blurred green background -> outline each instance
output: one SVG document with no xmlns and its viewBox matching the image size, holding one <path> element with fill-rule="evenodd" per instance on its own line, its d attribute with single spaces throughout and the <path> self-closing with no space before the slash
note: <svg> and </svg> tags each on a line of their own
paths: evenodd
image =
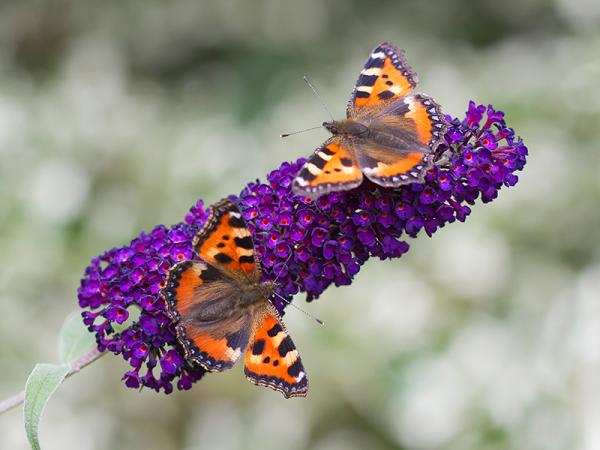
<svg viewBox="0 0 600 450">
<path fill-rule="evenodd" d="M 127 367 L 123 359 L 107 356 L 66 382 L 51 401 L 41 424 L 41 438 L 47 449 L 406 449 L 573 449 L 596 450 L 600 447 L 600 157 L 597 141 L 600 118 L 600 4 L 597 0 L 417 1 L 158 1 L 1 1 L 0 10 L 0 333 L 1 398 L 21 389 L 35 361 L 57 361 L 56 336 L 66 315 L 76 308 L 77 283 L 88 260 L 106 248 L 125 244 L 141 230 L 180 221 L 197 197 L 212 203 L 287 160 L 309 154 L 327 133 L 316 131 L 281 140 L 278 134 L 320 124 L 327 116 L 301 79 L 309 74 L 336 115 L 340 118 L 356 77 L 371 48 L 384 39 L 404 48 L 421 81 L 420 90 L 434 96 L 449 114 L 461 117 L 470 99 L 499 107 L 530 149 L 530 159 L 519 184 L 490 205 L 477 205 L 466 224 L 453 224 L 430 239 L 425 236 L 411 242 L 412 250 L 398 261 L 370 261 L 350 287 L 331 290 L 306 308 L 327 322 L 323 329 L 293 311 L 285 317 L 311 379 L 309 397 L 285 401 L 280 394 L 248 384 L 239 366 L 227 373 L 208 376 L 191 391 L 168 396 L 126 389 L 119 379 Z M 27 449 L 19 410 L 0 416 L 0 449 Z"/>
</svg>

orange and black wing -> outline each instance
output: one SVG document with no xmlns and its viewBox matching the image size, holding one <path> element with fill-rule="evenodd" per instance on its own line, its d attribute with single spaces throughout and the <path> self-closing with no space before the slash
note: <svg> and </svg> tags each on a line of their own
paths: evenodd
<svg viewBox="0 0 600 450">
<path fill-rule="evenodd" d="M 373 143 L 368 143 L 356 145 L 357 158 L 364 174 L 372 181 L 382 186 L 394 187 L 413 182 L 422 182 L 424 175 L 433 164 L 433 156 L 436 149 L 443 138 L 447 125 L 439 106 L 434 100 L 423 94 L 410 94 L 387 105 L 372 118 L 371 125 L 371 130 L 376 133 L 381 133 L 394 138 L 389 140 L 390 145 L 386 146 Z"/>
<path fill-rule="evenodd" d="M 360 113 L 362 109 L 378 108 L 387 103 L 409 94 L 418 84 L 418 77 L 408 64 L 405 57 L 404 50 L 400 50 L 385 41 L 379 45 L 372 51 L 359 76 L 347 107 L 347 117 L 351 118 Z"/>
<path fill-rule="evenodd" d="M 361 184 L 363 176 L 352 151 L 344 139 L 334 136 L 328 140 L 320 147 L 316 149 L 314 153 L 299 172 L 293 182 L 292 189 L 296 195 L 316 198 L 332 191 L 349 190 Z"/>
<path fill-rule="evenodd" d="M 275 312 L 268 310 L 264 318 L 254 333 L 251 343 L 247 350 L 245 358 L 245 373 L 247 378 L 256 385 L 269 387 L 280 392 L 287 398 L 297 396 L 305 396 L 308 390 L 308 380 L 298 352 L 293 342 Z"/>
<path fill-rule="evenodd" d="M 255 254 L 253 240 L 239 209 L 235 203 L 227 198 L 211 206 L 211 213 L 205 224 L 195 238 L 193 243 L 194 249 L 201 259 L 223 271 L 229 274 L 242 274 L 252 281 L 260 282 L 260 271 L 255 259 Z"/>
<path fill-rule="evenodd" d="M 183 348 L 186 360 L 199 364 L 208 371 L 221 371 L 232 367 L 246 350 L 252 330 L 253 318 L 250 314 L 233 309 L 232 300 L 236 287 L 215 267 L 200 261 L 183 261 L 170 268 L 165 287 L 160 291 L 166 302 L 168 314 L 177 322 L 176 329 L 178 339 Z"/>
</svg>

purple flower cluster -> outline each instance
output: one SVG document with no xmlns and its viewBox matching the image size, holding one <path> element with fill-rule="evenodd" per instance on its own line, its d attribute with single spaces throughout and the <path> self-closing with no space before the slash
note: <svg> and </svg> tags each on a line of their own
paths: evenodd
<svg viewBox="0 0 600 450">
<path fill-rule="evenodd" d="M 434 167 L 428 172 L 423 183 L 415 183 L 395 189 L 384 188 L 367 181 L 352 191 L 327 194 L 314 201 L 294 195 L 291 189 L 292 180 L 304 162 L 285 163 L 267 175 L 267 183 L 250 183 L 236 199 L 252 233 L 265 280 L 277 280 L 279 294 L 287 299 L 300 292 L 305 293 L 308 301 L 315 299 L 331 284 L 338 286 L 350 284 L 364 262 L 373 256 L 383 259 L 399 257 L 409 249 L 406 237 L 415 238 L 422 229 L 429 236 L 447 223 L 465 220 L 471 211 L 469 207 L 479 198 L 485 203 L 495 199 L 501 186 L 513 186 L 518 180 L 515 172 L 524 168 L 528 150 L 505 123 L 502 112 L 471 102 L 464 120 L 447 117 L 449 124 L 444 143 L 437 147 Z M 192 239 L 208 216 L 199 201 L 182 222 L 170 228 L 158 226 L 148 234 L 143 233 L 128 246 L 110 250 L 93 260 L 87 269 L 79 290 L 79 301 L 85 323 L 96 336 L 99 349 L 123 355 L 133 368 L 123 376 L 126 386 L 134 388 L 144 386 L 169 393 L 176 378 L 178 389 L 187 389 L 205 373 L 201 368 L 191 366 L 184 360 L 163 300 L 158 292 L 170 267 L 178 261 L 193 258 Z M 116 329 L 133 315 L 133 310 L 140 314 L 122 332 Z M 276 297 L 271 299 L 281 312 L 286 304 Z"/>
<path fill-rule="evenodd" d="M 456 220 L 463 221 L 471 211 L 468 205 L 472 205 L 479 196 L 484 203 L 495 199 L 502 185 L 513 186 L 518 179 L 514 172 L 524 167 L 527 150 L 520 140 L 515 140 L 514 131 L 506 126 L 502 112 L 471 102 L 465 120 L 446 118 L 450 125 L 446 133 L 445 143 L 438 147 L 434 159 L 437 163 L 426 175 L 424 183 L 415 183 L 396 189 L 385 188 L 368 181 L 352 191 L 330 193 L 313 201 L 295 196 L 290 189 L 292 181 L 304 162 L 285 163 L 267 176 L 268 183 L 250 183 L 240 196 L 239 202 L 254 238 L 257 253 L 262 263 L 265 279 L 278 280 L 279 294 L 289 299 L 298 292 L 306 292 L 308 301 L 318 297 L 331 284 L 338 286 L 350 284 L 364 262 L 373 256 L 383 259 L 399 257 L 409 249 L 408 243 L 400 238 L 415 237 L 422 230 L 430 236 L 439 228 Z M 282 311 L 285 304 L 276 298 L 272 301 Z"/>
<path fill-rule="evenodd" d="M 166 312 L 166 303 L 159 293 L 170 267 L 179 261 L 194 258 L 191 242 L 208 216 L 200 199 L 186 217 L 185 221 L 170 228 L 160 224 L 149 233 L 143 232 L 127 246 L 112 249 L 93 259 L 87 268 L 78 291 L 79 305 L 85 310 L 82 314 L 84 323 L 91 332 L 95 333 L 98 349 L 119 354 L 131 365 L 131 369 L 124 374 L 123 379 L 126 385 L 131 388 L 147 387 L 170 394 L 173 389 L 173 380 L 178 378 L 177 387 L 182 390 L 191 388 L 192 384 L 203 376 L 205 372 L 202 368 L 192 366 L 185 362 L 178 348 L 174 346 L 176 336 L 173 325 Z"/>
</svg>

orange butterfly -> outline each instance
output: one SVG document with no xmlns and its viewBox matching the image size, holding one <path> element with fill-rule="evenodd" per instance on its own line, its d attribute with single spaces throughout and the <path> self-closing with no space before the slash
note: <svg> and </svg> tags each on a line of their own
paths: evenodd
<svg viewBox="0 0 600 450">
<path fill-rule="evenodd" d="M 399 50 L 389 43 L 382 43 L 372 51 L 358 79 L 347 107 L 347 118 L 340 121 L 326 122 L 322 125 L 334 135 L 317 149 L 297 175 L 293 183 L 293 191 L 298 195 L 316 198 L 328 192 L 353 189 L 361 184 L 364 175 L 372 181 L 384 187 L 394 187 L 413 182 L 422 182 L 425 174 L 433 164 L 433 153 L 443 138 L 447 125 L 439 106 L 431 97 L 411 91 L 417 86 L 418 78 L 406 61 L 403 50 Z"/>
<path fill-rule="evenodd" d="M 165 287 L 160 291 L 166 300 L 168 313 L 177 323 L 176 327 L 178 339 L 183 347 L 186 359 L 212 372 L 230 369 L 245 353 L 245 375 L 254 384 L 272 388 L 280 392 L 287 398 L 294 396 L 305 396 L 308 389 L 307 377 L 296 347 L 287 332 L 278 312 L 268 299 L 274 293 L 275 283 L 262 283 L 259 262 L 255 258 L 254 243 L 238 208 L 232 201 L 225 199 L 212 206 L 209 218 L 194 240 L 194 250 L 203 261 L 190 260 L 178 263 L 170 269 Z"/>
</svg>

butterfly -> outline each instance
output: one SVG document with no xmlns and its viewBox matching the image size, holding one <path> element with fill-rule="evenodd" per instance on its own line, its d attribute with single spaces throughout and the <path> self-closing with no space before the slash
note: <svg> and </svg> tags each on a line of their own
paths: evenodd
<svg viewBox="0 0 600 450">
<path fill-rule="evenodd" d="M 363 175 L 380 186 L 395 187 L 414 182 L 422 182 L 426 172 L 433 166 L 433 154 L 441 141 L 448 125 L 443 116 L 439 105 L 428 95 L 412 92 L 419 82 L 417 76 L 407 63 L 404 52 L 385 42 L 379 45 L 372 51 L 361 72 L 347 106 L 347 118 L 339 121 L 324 122 L 322 126 L 334 135 L 316 149 L 294 179 L 292 187 L 295 194 L 312 198 L 316 198 L 328 192 L 353 189 L 362 183 Z"/>
<path fill-rule="evenodd" d="M 219 372 L 231 368 L 244 354 L 245 374 L 248 380 L 257 385 L 269 387 L 280 392 L 287 398 L 294 396 L 305 396 L 308 389 L 307 377 L 297 350 L 285 327 L 277 310 L 269 300 L 275 289 L 275 282 L 261 282 L 261 271 L 255 255 L 254 243 L 246 224 L 236 204 L 230 200 L 225 199 L 211 206 L 209 218 L 193 240 L 193 248 L 201 260 L 189 260 L 177 263 L 169 271 L 165 286 L 160 292 L 166 301 L 168 314 L 176 323 L 177 338 L 183 349 L 186 360 L 199 365 L 208 371 Z"/>
</svg>

